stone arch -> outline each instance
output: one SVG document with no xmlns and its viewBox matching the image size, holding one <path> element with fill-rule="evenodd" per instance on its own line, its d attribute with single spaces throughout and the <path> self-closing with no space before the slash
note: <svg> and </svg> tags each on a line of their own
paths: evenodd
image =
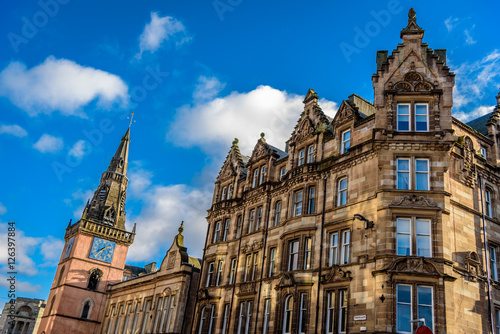
<svg viewBox="0 0 500 334">
<path fill-rule="evenodd" d="M 30 306 L 26 305 L 23 305 L 19 307 L 16 312 L 17 315 L 26 316 L 31 316 L 33 312 L 33 310 Z"/>
<path fill-rule="evenodd" d="M 56 286 L 60 286 L 62 281 L 63 275 L 65 271 L 65 265 L 63 265 L 59 273 L 59 274 Z"/>
<path fill-rule="evenodd" d="M 80 318 L 83 319 L 90 319 L 92 314 L 92 311 L 95 305 L 94 301 L 90 298 L 87 298 L 82 302 L 81 307 Z"/>
<path fill-rule="evenodd" d="M 96 290 L 99 282 L 103 275 L 103 271 L 97 268 L 94 268 L 89 271 L 89 277 L 87 287 L 87 289 L 92 290 Z"/>
</svg>

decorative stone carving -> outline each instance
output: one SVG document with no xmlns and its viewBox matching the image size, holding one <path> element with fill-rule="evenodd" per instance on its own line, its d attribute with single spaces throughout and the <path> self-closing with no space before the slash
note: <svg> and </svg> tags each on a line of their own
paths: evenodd
<svg viewBox="0 0 500 334">
<path fill-rule="evenodd" d="M 296 283 L 294 277 L 292 273 L 283 273 L 280 278 L 278 283 L 275 289 L 280 289 L 282 288 L 295 286 Z"/>
<path fill-rule="evenodd" d="M 477 177 L 476 170 L 474 160 L 474 146 L 472 140 L 467 135 L 464 140 L 464 145 L 463 143 L 464 151 L 464 159 L 463 168 L 464 178 L 465 184 L 471 187 L 475 187 L 476 175 Z"/>
<path fill-rule="evenodd" d="M 455 280 L 455 278 L 446 274 L 440 270 L 435 263 L 431 260 L 427 258 L 421 257 L 400 257 L 394 259 L 391 263 L 384 268 L 380 270 L 374 271 L 372 273 L 374 276 L 380 273 L 399 274 L 397 273 L 405 274 L 409 273 L 411 274 L 415 274 L 431 276 L 436 276 L 449 279 Z"/>
<path fill-rule="evenodd" d="M 174 268 L 175 264 L 175 263 L 177 252 L 176 250 L 169 252 L 169 256 L 167 266 L 167 270 L 170 269 Z"/>
<path fill-rule="evenodd" d="M 323 276 L 322 283 L 326 283 L 342 281 L 349 281 L 352 279 L 350 275 L 351 275 L 351 271 L 345 271 L 337 265 L 333 265 L 330 269 L 329 273 Z"/>
<path fill-rule="evenodd" d="M 398 200 L 392 201 L 389 207 L 395 207 L 416 208 L 430 208 L 438 210 L 442 210 L 439 206 L 430 199 L 423 196 L 417 196 L 414 194 L 412 195 L 407 195 L 403 196 Z"/>
<path fill-rule="evenodd" d="M 473 251 L 469 251 L 466 256 L 465 259 L 465 267 L 469 274 L 469 279 L 472 281 L 476 281 L 479 275 L 483 276 L 483 272 L 478 254 L 477 253 Z"/>
<path fill-rule="evenodd" d="M 296 143 L 298 143 L 304 140 L 314 134 L 314 128 L 310 119 L 306 117 L 295 130 L 293 134 L 292 135 L 292 140 Z"/>
<path fill-rule="evenodd" d="M 240 295 L 245 294 L 252 294 L 256 292 L 256 286 L 255 282 L 250 282 L 246 283 L 242 283 L 239 287 L 239 293 Z"/>
</svg>

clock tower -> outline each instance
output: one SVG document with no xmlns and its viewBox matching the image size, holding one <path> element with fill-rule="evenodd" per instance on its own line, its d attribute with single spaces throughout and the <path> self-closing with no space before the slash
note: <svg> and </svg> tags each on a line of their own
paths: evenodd
<svg viewBox="0 0 500 334">
<path fill-rule="evenodd" d="M 106 298 L 106 288 L 109 283 L 116 283 L 122 280 L 128 248 L 132 244 L 135 233 L 135 224 L 131 233 L 125 230 L 125 203 L 128 180 L 127 172 L 130 132 L 130 127 L 122 138 L 119 146 L 109 165 L 108 169 L 102 174 L 100 183 L 92 198 L 87 204 L 79 221 L 72 225 L 71 221 L 66 229 L 65 238 L 65 244 L 49 295 L 38 333 L 42 334 L 57 333 L 77 333 L 86 334 L 99 332 Z"/>
</svg>

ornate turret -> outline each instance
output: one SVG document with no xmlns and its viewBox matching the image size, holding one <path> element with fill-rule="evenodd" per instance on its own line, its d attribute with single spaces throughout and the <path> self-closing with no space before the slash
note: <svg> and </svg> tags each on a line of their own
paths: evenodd
<svg viewBox="0 0 500 334">
<path fill-rule="evenodd" d="M 407 27 L 402 30 L 400 34 L 401 39 L 402 37 L 406 35 L 410 35 L 421 34 L 421 38 L 422 38 L 424 34 L 424 30 L 420 27 L 418 26 L 416 17 L 416 13 L 414 9 L 410 8 L 408 15 L 408 22 Z"/>
</svg>

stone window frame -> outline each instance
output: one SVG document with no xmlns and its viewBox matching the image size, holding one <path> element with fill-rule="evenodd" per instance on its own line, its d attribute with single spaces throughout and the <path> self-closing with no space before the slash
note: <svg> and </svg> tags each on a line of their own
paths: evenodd
<svg viewBox="0 0 500 334">
<path fill-rule="evenodd" d="M 393 120 L 393 129 L 403 134 L 410 133 L 430 133 L 434 125 L 434 122 L 431 116 L 432 97 L 428 96 L 419 96 L 419 98 L 413 97 L 407 98 L 398 97 L 398 99 L 393 101 L 395 109 Z M 427 130 L 416 130 L 416 105 L 427 105 Z M 400 130 L 398 124 L 398 105 L 409 105 L 409 130 Z"/>
<path fill-rule="evenodd" d="M 488 239 L 488 244 L 489 250 L 488 255 L 488 259 L 490 267 L 491 277 L 492 280 L 497 281 L 499 280 L 498 265 L 499 245 L 496 243 L 489 240 Z M 491 257 L 491 253 L 492 249 L 494 252 L 495 258 L 494 262 Z M 495 268 L 493 268 L 493 263 Z"/>
<path fill-rule="evenodd" d="M 392 290 L 394 298 L 393 307 L 393 328 L 397 329 L 397 286 L 402 285 L 411 286 L 411 312 L 412 320 L 418 318 L 418 312 L 417 289 L 418 286 L 425 287 L 430 287 L 432 290 L 432 302 L 433 326 L 432 331 L 437 333 L 436 326 L 436 319 L 441 307 L 440 306 L 439 301 L 436 296 L 440 292 L 439 287 L 437 282 L 417 281 L 408 281 L 401 279 L 396 278 L 392 283 Z M 415 331 L 419 323 L 413 323 L 412 326 L 413 331 Z M 409 334 L 413 332 L 402 332 L 400 333 Z M 429 326 L 428 322 L 426 322 L 426 326 Z"/>
<path fill-rule="evenodd" d="M 327 267 L 348 265 L 351 263 L 352 237 L 352 230 L 348 227 L 341 228 L 329 230 L 327 230 L 326 233 L 328 237 L 327 244 L 328 246 L 326 250 L 327 253 L 325 257 L 325 266 Z M 333 235 L 337 235 L 337 243 L 336 250 L 335 261 L 333 261 L 331 242 Z M 348 245 L 348 259 L 347 263 L 342 263 L 343 255 L 345 255 L 345 245 Z M 344 243 L 345 233 L 349 231 L 349 243 L 347 244 Z"/>
<path fill-rule="evenodd" d="M 236 334 L 251 334 L 251 330 L 254 305 L 254 299 L 242 299 L 238 301 L 236 312 L 237 310 L 237 316 L 236 320 L 235 329 Z M 245 327 L 243 329 L 242 322 L 242 317 L 245 323 Z M 241 308 L 243 304 L 243 309 Z M 243 315 L 241 314 L 243 310 Z"/>
<path fill-rule="evenodd" d="M 340 155 L 342 155 L 348 153 L 352 146 L 352 142 L 353 140 L 352 136 L 353 132 L 350 126 L 347 128 L 342 129 L 344 130 L 339 130 L 340 136 Z M 349 131 L 349 140 L 344 140 L 344 134 L 348 133 Z M 347 148 L 345 147 L 345 143 L 347 143 L 349 144 Z"/>
<path fill-rule="evenodd" d="M 393 157 L 394 164 L 393 168 L 394 174 L 393 180 L 394 184 L 394 190 L 401 191 L 432 191 L 432 165 L 433 161 L 432 156 L 425 154 L 394 154 Z M 428 162 L 427 180 L 428 184 L 428 190 L 416 190 L 416 160 L 427 160 Z M 409 189 L 398 189 L 398 170 L 397 161 L 400 159 L 406 159 L 410 160 L 409 167 L 409 176 L 410 180 Z"/>
<path fill-rule="evenodd" d="M 339 329 L 340 307 L 340 292 L 342 291 L 346 294 L 348 302 L 350 298 L 350 286 L 339 286 L 337 287 L 328 287 L 323 290 L 323 304 L 324 306 L 323 319 L 322 323 L 324 327 L 322 330 L 323 333 L 330 334 L 334 334 L 339 333 Z M 331 293 L 335 293 L 334 298 L 335 298 L 333 312 L 333 319 L 330 319 L 328 309 L 329 311 L 329 303 Z M 348 322 L 349 319 L 349 303 L 347 303 L 346 318 Z M 331 320 L 333 332 L 328 332 L 328 326 Z M 340 332 L 341 333 L 347 333 L 345 332 Z"/>
<path fill-rule="evenodd" d="M 269 248 L 276 247 L 277 251 L 276 255 L 275 272 L 278 270 L 281 272 L 300 271 L 308 271 L 313 270 L 312 265 L 310 269 L 304 269 L 305 251 L 305 242 L 307 238 L 311 238 L 311 264 L 314 263 L 315 253 L 314 249 L 315 245 L 315 228 L 310 230 L 298 231 L 299 232 L 292 233 L 284 237 L 282 241 L 281 247 L 273 245 Z M 297 256 L 297 269 L 289 269 L 290 255 L 290 250 L 291 242 L 293 242 L 298 240 L 299 244 Z M 284 250 L 281 255 L 278 252 L 279 248 L 280 249 Z M 281 256 L 281 263 L 277 263 L 279 256 Z"/>
<path fill-rule="evenodd" d="M 493 209 L 494 207 L 494 196 L 495 192 L 493 191 L 493 187 L 489 184 L 485 184 L 484 189 L 484 212 L 486 217 L 490 218 L 494 218 L 494 213 L 495 213 Z M 489 201 L 488 198 L 488 192 L 489 194 Z"/>
<path fill-rule="evenodd" d="M 314 182 L 310 182 L 308 183 L 300 184 L 295 188 L 290 191 L 289 200 L 290 205 L 288 210 L 289 216 L 291 219 L 304 216 L 312 215 L 316 214 L 317 209 L 317 205 L 315 205 L 314 211 L 315 212 L 309 213 L 310 198 L 310 188 L 315 188 L 315 204 L 318 202 L 318 184 Z M 296 203 L 298 203 L 301 202 L 301 210 L 300 214 L 295 215 L 296 209 Z M 295 196 L 297 192 L 302 192 L 302 201 L 296 202 L 296 198 Z M 282 201 L 282 206 L 284 202 L 280 199 L 276 201 Z M 283 213 L 283 206 L 282 211 Z M 282 217 L 279 218 L 282 219 Z"/>
<path fill-rule="evenodd" d="M 349 193 L 349 178 L 347 174 L 342 174 L 337 177 L 335 181 L 335 207 L 341 207 L 347 205 L 348 205 L 349 199 L 348 197 Z M 347 184 L 345 190 L 342 190 L 346 192 L 346 200 L 344 204 L 341 203 L 341 198 L 340 193 L 341 195 L 341 188 L 340 190 L 341 183 L 344 179 L 347 180 Z"/>
<path fill-rule="evenodd" d="M 416 221 L 417 219 L 424 220 L 428 220 L 430 229 L 430 256 L 425 258 L 431 258 L 436 256 L 435 251 L 437 250 L 434 243 L 435 241 L 435 223 L 436 225 L 435 217 L 429 215 L 421 214 L 423 215 L 407 214 L 400 213 L 395 215 L 394 220 L 394 236 L 395 234 L 394 243 L 394 254 L 397 256 L 419 256 L 417 253 L 417 244 Z M 398 255 L 397 242 L 398 233 L 397 228 L 397 223 L 398 219 L 410 219 L 410 255 Z"/>
<path fill-rule="evenodd" d="M 283 206 L 283 201 L 281 198 L 277 198 L 273 203 L 272 219 L 270 222 L 271 225 L 270 228 L 277 227 L 280 225 L 280 222 L 282 218 Z M 280 205 L 280 209 L 278 213 L 277 209 L 278 203 Z"/>
</svg>

